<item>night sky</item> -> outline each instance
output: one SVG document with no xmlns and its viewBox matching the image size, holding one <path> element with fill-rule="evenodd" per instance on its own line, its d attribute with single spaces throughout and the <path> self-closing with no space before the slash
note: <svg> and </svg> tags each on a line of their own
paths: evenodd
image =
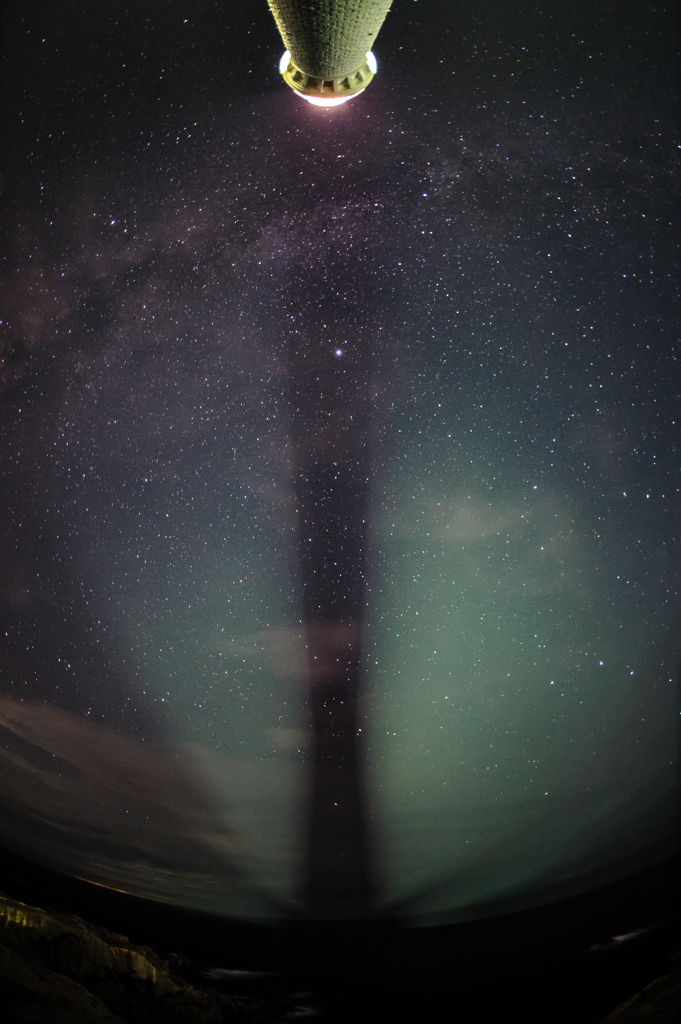
<svg viewBox="0 0 681 1024">
<path fill-rule="evenodd" d="M 380 71 L 365 94 L 334 110 L 312 108 L 284 86 L 276 69 L 283 47 L 267 4 L 31 2 L 11 5 L 5 36 L 5 99 L 2 126 L 2 453 L 0 499 L 0 683 L 3 843 L 17 852 L 85 879 L 176 904 L 257 920 L 395 914 L 417 924 L 471 919 L 568 895 L 655 863 L 671 851 L 678 772 L 680 437 L 676 195 L 679 189 L 673 17 L 662 4 L 460 2 L 396 0 L 374 47 Z"/>
</svg>

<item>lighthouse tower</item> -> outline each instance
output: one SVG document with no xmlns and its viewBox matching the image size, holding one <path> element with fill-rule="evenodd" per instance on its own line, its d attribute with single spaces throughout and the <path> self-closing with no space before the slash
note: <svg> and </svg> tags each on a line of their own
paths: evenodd
<svg viewBox="0 0 681 1024">
<path fill-rule="evenodd" d="M 363 91 L 376 73 L 377 67 L 371 48 L 393 0 L 268 0 L 286 48 L 279 67 L 284 79 L 292 89 L 311 102 L 326 106 L 342 103 Z"/>
</svg>

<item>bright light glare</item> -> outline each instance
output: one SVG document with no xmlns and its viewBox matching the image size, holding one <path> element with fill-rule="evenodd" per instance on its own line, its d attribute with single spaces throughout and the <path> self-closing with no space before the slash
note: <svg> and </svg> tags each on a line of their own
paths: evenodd
<svg viewBox="0 0 681 1024">
<path fill-rule="evenodd" d="M 311 104 L 316 106 L 327 107 L 338 106 L 358 96 L 365 89 L 362 89 L 348 96 L 334 97 L 319 97 L 301 93 L 297 94 Z"/>
<path fill-rule="evenodd" d="M 374 75 L 377 73 L 378 67 L 377 61 L 373 52 L 370 51 L 366 53 L 366 57 L 367 63 L 372 74 Z"/>
<path fill-rule="evenodd" d="M 287 71 L 289 61 L 291 56 L 290 51 L 286 50 L 280 59 L 278 67 L 279 73 L 283 75 Z"/>
</svg>

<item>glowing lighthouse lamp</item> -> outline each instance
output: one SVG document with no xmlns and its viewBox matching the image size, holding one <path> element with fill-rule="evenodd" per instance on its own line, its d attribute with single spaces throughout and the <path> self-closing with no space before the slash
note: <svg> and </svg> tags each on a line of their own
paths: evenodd
<svg viewBox="0 0 681 1024">
<path fill-rule="evenodd" d="M 279 61 L 279 71 L 289 86 L 302 98 L 313 105 L 324 107 L 339 106 L 363 92 L 378 70 L 377 60 L 371 51 L 367 52 L 365 64 L 352 74 L 339 79 L 326 80 L 307 75 L 295 66 L 291 58 L 290 51 L 286 50 Z"/>
</svg>

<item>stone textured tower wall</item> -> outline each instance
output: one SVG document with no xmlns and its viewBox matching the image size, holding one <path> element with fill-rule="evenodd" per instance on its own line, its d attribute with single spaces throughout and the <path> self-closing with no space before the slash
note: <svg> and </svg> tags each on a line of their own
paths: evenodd
<svg viewBox="0 0 681 1024">
<path fill-rule="evenodd" d="M 393 0 L 268 0 L 286 47 L 290 52 L 294 64 L 307 75 L 330 80 L 351 74 L 363 65 Z"/>
</svg>

